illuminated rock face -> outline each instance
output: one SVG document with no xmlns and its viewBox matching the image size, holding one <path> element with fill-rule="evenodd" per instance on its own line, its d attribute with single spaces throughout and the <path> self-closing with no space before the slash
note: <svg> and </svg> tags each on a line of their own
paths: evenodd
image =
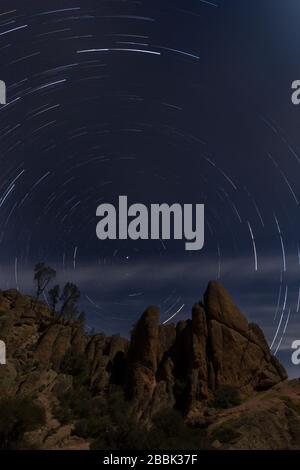
<svg viewBox="0 0 300 470">
<path fill-rule="evenodd" d="M 4 81 L 0 80 L 0 105 L 5 105 L 6 103 L 6 85 Z"/>
<path fill-rule="evenodd" d="M 99 240 L 124 240 L 128 239 L 135 240 L 169 240 L 173 238 L 176 240 L 185 240 L 185 249 L 194 251 L 201 250 L 204 245 L 204 204 L 196 204 L 195 207 L 191 204 L 185 204 L 183 205 L 176 203 L 169 205 L 165 203 L 159 204 L 151 204 L 149 209 L 144 204 L 136 203 L 128 206 L 127 196 L 119 196 L 119 202 L 118 207 L 107 203 L 103 203 L 97 207 L 96 215 L 100 218 L 96 228 L 96 233 Z"/>
<path fill-rule="evenodd" d="M 182 407 L 188 415 L 194 409 L 201 409 L 216 388 L 226 385 L 239 389 L 243 394 L 248 395 L 258 390 L 265 390 L 287 378 L 285 370 L 271 353 L 261 330 L 257 325 L 249 324 L 244 316 L 234 304 L 228 293 L 222 285 L 216 282 L 210 282 L 204 297 L 204 302 L 195 305 L 192 312 L 192 319 L 178 323 L 177 327 L 171 325 L 163 326 L 159 324 L 159 310 L 151 306 L 142 316 L 134 329 L 129 348 L 128 359 L 128 388 L 130 397 L 136 401 L 137 414 L 141 416 L 156 413 L 158 409 L 176 404 Z M 176 392 L 176 388 L 181 388 L 181 397 Z"/>
<path fill-rule="evenodd" d="M 0 365 L 5 365 L 6 363 L 6 346 L 4 342 L 2 341 L 0 341 Z"/>
</svg>

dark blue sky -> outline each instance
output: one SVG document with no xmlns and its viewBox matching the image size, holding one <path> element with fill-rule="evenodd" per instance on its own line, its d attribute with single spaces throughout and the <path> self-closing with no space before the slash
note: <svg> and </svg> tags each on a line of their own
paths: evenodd
<svg viewBox="0 0 300 470">
<path fill-rule="evenodd" d="M 291 104 L 291 82 L 300 78 L 300 6 L 298 0 L 126 1 L 42 1 L 0 0 L 0 79 L 6 81 L 8 105 L 0 108 L 0 248 L 1 286 L 32 290 L 32 272 L 35 261 L 44 260 L 57 268 L 61 282 L 67 279 L 79 283 L 89 325 L 108 332 L 126 334 L 148 303 L 160 304 L 163 322 L 175 314 L 176 319 L 188 317 L 193 303 L 200 298 L 209 279 L 218 278 L 224 283 L 248 317 L 262 326 L 273 349 L 288 367 L 291 342 L 300 336 L 299 286 L 300 108 Z M 120 194 L 128 195 L 130 202 L 205 203 L 205 248 L 200 252 L 185 252 L 183 242 L 140 241 L 100 242 L 96 237 L 96 207 L 101 202 L 116 202 Z"/>
</svg>

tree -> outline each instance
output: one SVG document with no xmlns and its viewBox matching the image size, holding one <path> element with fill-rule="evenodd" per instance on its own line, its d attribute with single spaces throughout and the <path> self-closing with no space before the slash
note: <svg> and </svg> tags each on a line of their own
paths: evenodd
<svg viewBox="0 0 300 470">
<path fill-rule="evenodd" d="M 79 314 L 78 309 L 75 303 L 69 302 L 64 309 L 63 313 L 61 313 L 61 317 L 62 317 L 67 320 L 70 321 L 76 320 Z"/>
<path fill-rule="evenodd" d="M 67 283 L 64 288 L 61 296 L 60 299 L 62 302 L 61 312 L 61 316 L 70 318 L 74 318 L 77 312 L 77 308 L 76 305 L 81 296 L 79 288 L 74 284 L 72 283 Z"/>
<path fill-rule="evenodd" d="M 148 432 L 144 434 L 144 441 L 141 448 L 144 449 L 171 450 L 208 450 L 210 446 L 209 440 L 206 429 L 194 428 L 187 426 L 181 413 L 173 409 L 166 408 L 159 411 L 153 418 L 153 425 Z"/>
<path fill-rule="evenodd" d="M 56 277 L 56 271 L 52 268 L 44 263 L 39 263 L 35 265 L 34 276 L 34 280 L 36 281 L 37 285 L 37 291 L 36 296 L 38 300 L 42 294 L 51 281 Z"/>
<path fill-rule="evenodd" d="M 58 304 L 60 295 L 60 287 L 59 285 L 55 285 L 52 289 L 50 289 L 48 293 L 50 300 L 50 304 L 53 311 L 55 312 L 57 304 Z"/>
<path fill-rule="evenodd" d="M 78 321 L 80 322 L 83 327 L 84 327 L 86 320 L 86 316 L 85 312 L 82 311 L 79 315 L 78 317 Z"/>
<path fill-rule="evenodd" d="M 241 401 L 240 392 L 238 388 L 228 385 L 221 385 L 215 390 L 214 394 L 214 398 L 212 404 L 215 408 L 225 408 L 223 409 L 229 408 L 240 405 Z"/>
</svg>

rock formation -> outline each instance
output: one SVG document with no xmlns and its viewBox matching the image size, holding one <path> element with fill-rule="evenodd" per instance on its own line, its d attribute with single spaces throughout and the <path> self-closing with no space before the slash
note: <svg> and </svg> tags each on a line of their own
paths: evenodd
<svg viewBox="0 0 300 470">
<path fill-rule="evenodd" d="M 146 310 L 135 327 L 129 348 L 128 361 L 128 386 L 131 397 L 136 403 L 140 415 L 158 412 L 157 407 L 164 407 L 167 403 L 174 405 L 176 400 L 173 391 L 177 381 L 186 385 L 185 412 L 189 415 L 194 414 L 204 406 L 206 400 L 216 388 L 226 384 L 238 388 L 243 394 L 249 395 L 255 391 L 267 389 L 287 378 L 285 370 L 271 353 L 261 330 L 257 325 L 250 324 L 235 305 L 222 285 L 216 282 L 210 282 L 204 296 L 204 302 L 195 305 L 192 312 L 192 319 L 180 323 L 176 326 L 161 326 L 159 322 L 159 312 L 154 306 Z"/>
</svg>

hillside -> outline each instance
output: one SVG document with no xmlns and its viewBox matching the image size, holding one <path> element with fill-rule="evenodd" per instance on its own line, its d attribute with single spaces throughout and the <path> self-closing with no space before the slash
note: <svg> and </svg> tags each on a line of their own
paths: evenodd
<svg viewBox="0 0 300 470">
<path fill-rule="evenodd" d="M 130 341 L 117 336 L 108 337 L 101 333 L 90 336 L 85 333 L 83 323 L 77 320 L 68 321 L 58 316 L 42 302 L 13 290 L 0 291 L 0 339 L 5 341 L 7 349 L 7 365 L 0 366 L 0 448 L 83 449 L 137 449 L 141 448 L 198 449 L 291 449 L 300 447 L 300 384 L 298 380 L 288 381 L 284 368 L 270 352 L 262 331 L 257 325 L 250 324 L 236 306 L 223 286 L 216 282 L 210 282 L 201 302 L 195 304 L 191 318 L 176 325 L 161 326 L 157 307 L 148 307 L 134 327 Z"/>
</svg>

